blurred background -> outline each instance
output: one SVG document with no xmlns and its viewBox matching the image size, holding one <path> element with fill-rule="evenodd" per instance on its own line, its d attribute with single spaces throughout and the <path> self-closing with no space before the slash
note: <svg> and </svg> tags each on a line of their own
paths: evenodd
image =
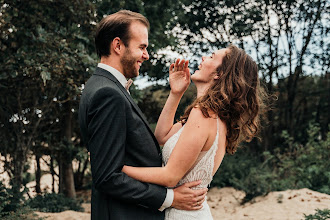
<svg viewBox="0 0 330 220">
<path fill-rule="evenodd" d="M 149 46 L 150 60 L 144 63 L 139 76 L 132 87 L 131 94 L 147 118 L 153 130 L 169 93 L 168 66 L 177 58 L 190 59 L 191 74 L 201 62 L 201 57 L 232 43 L 247 51 L 259 65 L 259 74 L 262 86 L 269 95 L 267 102 L 268 110 L 262 120 L 260 135 L 249 143 L 243 143 L 235 155 L 226 155 L 211 185 L 219 187 L 231 186 L 247 193 L 243 201 L 249 201 L 257 196 L 280 190 L 307 188 L 330 195 L 330 135 L 329 131 L 330 59 L 330 21 L 330 3 L 326 0 L 199 0 L 126 0 L 0 0 L 0 217 L 11 215 L 26 206 L 47 206 L 44 199 L 59 201 L 72 209 L 80 209 L 77 200 L 81 192 L 91 188 L 91 176 L 87 151 L 81 140 L 77 115 L 80 96 L 86 82 L 98 63 L 94 45 L 94 31 L 97 23 L 105 16 L 121 9 L 126 9 L 141 13 L 150 20 Z M 196 95 L 195 86 L 191 84 L 181 101 L 176 116 L 177 120 Z M 49 185 L 41 185 L 41 178 L 48 178 Z"/>
</svg>

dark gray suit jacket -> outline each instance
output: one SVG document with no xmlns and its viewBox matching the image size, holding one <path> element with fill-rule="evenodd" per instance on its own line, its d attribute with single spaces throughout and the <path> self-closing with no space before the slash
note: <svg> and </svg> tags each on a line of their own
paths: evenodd
<svg viewBox="0 0 330 220">
<path fill-rule="evenodd" d="M 112 74 L 101 68 L 97 68 L 86 84 L 80 101 L 79 112 L 79 121 L 83 140 L 86 145 L 91 155 L 92 183 L 92 205 L 91 214 L 93 220 L 106 220 L 110 219 L 119 220 L 141 219 L 148 220 L 164 219 L 164 213 L 158 210 L 164 201 L 166 196 L 166 188 L 157 185 L 140 182 L 129 177 L 121 171 L 123 164 L 139 167 L 153 167 L 162 165 L 161 152 L 158 143 L 149 127 L 147 122 L 139 108 L 134 102 L 129 94 Z"/>
</svg>

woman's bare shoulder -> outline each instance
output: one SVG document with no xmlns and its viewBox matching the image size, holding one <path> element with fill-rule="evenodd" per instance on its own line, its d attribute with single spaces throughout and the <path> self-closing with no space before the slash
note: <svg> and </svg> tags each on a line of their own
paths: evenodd
<svg viewBox="0 0 330 220">
<path fill-rule="evenodd" d="M 193 107 L 191 111 L 188 118 L 188 122 L 194 122 L 201 126 L 209 126 L 210 120 L 211 119 L 208 115 L 203 112 L 201 108 L 197 107 Z"/>
</svg>

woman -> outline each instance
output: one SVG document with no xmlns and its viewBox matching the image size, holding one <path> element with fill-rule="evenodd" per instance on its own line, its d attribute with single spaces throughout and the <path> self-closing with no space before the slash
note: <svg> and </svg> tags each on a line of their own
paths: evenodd
<svg viewBox="0 0 330 220">
<path fill-rule="evenodd" d="M 184 183 L 198 180 L 202 181 L 198 188 L 204 188 L 208 186 L 221 163 L 226 152 L 233 154 L 236 150 L 239 142 L 251 140 L 258 130 L 258 121 L 260 109 L 258 69 L 256 63 L 242 50 L 231 44 L 229 47 L 216 51 L 209 57 L 202 57 L 202 61 L 197 70 L 191 77 L 197 88 L 197 98 L 186 110 L 180 122 L 173 124 L 174 118 L 180 99 L 190 83 L 190 75 L 188 67 L 188 61 L 178 59 L 175 64 L 171 64 L 169 73 L 171 90 L 156 127 L 155 135 L 160 145 L 164 144 L 163 155 L 164 167 L 147 167 L 141 168 L 124 166 L 123 171 L 128 175 L 138 180 L 170 187 L 175 187 Z M 201 204 L 196 204 L 196 208 L 202 206 L 200 210 L 186 211 L 170 208 L 166 210 L 165 219 L 212 219 L 211 213 L 206 201 Z"/>
</svg>

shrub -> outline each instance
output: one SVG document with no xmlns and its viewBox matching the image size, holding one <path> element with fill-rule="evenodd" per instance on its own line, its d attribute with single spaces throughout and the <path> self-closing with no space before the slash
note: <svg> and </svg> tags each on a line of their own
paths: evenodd
<svg viewBox="0 0 330 220">
<path fill-rule="evenodd" d="M 330 157 L 330 133 L 329 131 L 326 140 L 320 140 L 319 135 L 319 127 L 314 124 L 310 124 L 308 131 L 308 141 L 305 146 L 295 143 L 291 144 L 295 146 L 293 151 L 285 154 L 277 155 L 278 159 L 277 164 L 276 171 L 278 175 L 278 185 L 281 191 L 283 189 L 282 182 L 285 181 L 290 182 L 288 188 L 308 188 L 323 193 L 330 194 L 330 169 L 329 171 L 330 163 L 329 159 Z"/>
<path fill-rule="evenodd" d="M 0 202 L 1 200 L 0 207 L 0 217 L 2 217 L 8 213 L 7 207 L 10 203 L 10 197 L 9 193 L 8 193 L 6 188 L 4 186 L 0 180 Z"/>
<path fill-rule="evenodd" d="M 234 155 L 230 155 L 226 154 L 222 162 L 220 167 L 215 175 L 214 174 L 213 180 L 211 183 L 211 187 L 215 186 L 220 187 L 231 186 L 236 188 L 245 177 L 249 175 L 251 167 L 256 167 L 259 162 L 255 158 L 254 156 L 249 153 L 246 149 L 239 149 Z"/>
<path fill-rule="evenodd" d="M 236 154 L 232 155 L 226 155 L 218 171 L 214 177 L 211 186 L 219 186 L 217 187 L 231 186 L 246 193 L 243 203 L 249 201 L 255 197 L 261 195 L 265 195 L 272 190 L 272 186 L 273 174 L 265 162 L 263 163 L 245 149 L 240 149 Z"/>
<path fill-rule="evenodd" d="M 38 195 L 34 198 L 30 199 L 27 203 L 30 207 L 38 210 L 42 212 L 61 212 L 66 210 L 83 211 L 83 209 L 81 206 L 81 201 L 78 201 L 74 199 L 68 198 L 66 197 L 62 194 L 51 193 L 51 194 Z"/>
<path fill-rule="evenodd" d="M 22 206 L 22 207 L 14 212 L 13 211 L 9 212 L 4 216 L 0 219 L 3 220 L 43 220 L 43 218 L 39 218 L 36 214 L 34 214 L 32 209 L 27 206 Z"/>
<path fill-rule="evenodd" d="M 24 204 L 24 199 L 23 195 L 25 191 L 21 192 L 20 193 L 19 187 L 14 186 L 10 188 L 6 188 L 2 183 L 0 180 L 0 219 L 3 220 L 30 220 L 39 219 L 31 213 L 31 209 Z"/>
<path fill-rule="evenodd" d="M 246 202 L 257 196 L 264 195 L 271 191 L 280 191 L 290 189 L 308 188 L 323 193 L 330 194 L 330 159 L 330 131 L 326 139 L 322 141 L 319 137 L 319 126 L 316 124 L 310 124 L 308 131 L 308 142 L 304 145 L 296 142 L 285 132 L 282 134 L 289 149 L 285 152 L 281 152 L 279 147 L 272 153 L 265 151 L 260 158 L 253 154 L 247 149 L 239 149 L 235 155 L 226 155 L 218 171 L 214 177 L 210 187 L 217 186 L 219 187 L 230 186 L 245 192 L 246 196 L 242 202 Z"/>
<path fill-rule="evenodd" d="M 326 220 L 330 219 L 330 211 L 329 209 L 319 210 L 321 209 L 316 209 L 316 213 L 315 214 L 307 215 L 304 214 L 305 218 L 305 220 Z"/>
<path fill-rule="evenodd" d="M 3 185 L 1 181 L 0 182 L 0 201 L 1 199 L 0 208 L 0 217 L 3 216 L 7 215 L 10 212 L 14 212 L 24 206 L 24 199 L 23 195 L 25 191 L 21 192 L 20 191 L 20 187 L 14 186 L 10 187 L 12 188 L 7 188 Z"/>
</svg>

